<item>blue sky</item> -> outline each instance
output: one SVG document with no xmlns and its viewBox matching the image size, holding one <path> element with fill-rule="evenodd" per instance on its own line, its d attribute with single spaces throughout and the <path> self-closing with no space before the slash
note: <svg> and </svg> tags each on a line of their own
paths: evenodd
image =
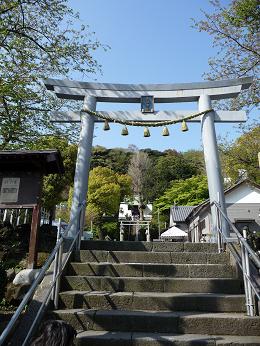
<svg viewBox="0 0 260 346">
<path fill-rule="evenodd" d="M 212 45 L 212 38 L 206 33 L 200 33 L 191 27 L 191 18 L 199 19 L 203 16 L 201 9 L 211 12 L 212 8 L 207 0 L 97 0 L 70 0 L 69 4 L 74 10 L 79 12 L 82 23 L 90 25 L 90 30 L 94 31 L 98 40 L 112 48 L 106 52 L 98 50 L 94 56 L 102 66 L 103 75 L 99 75 L 84 77 L 76 74 L 71 77 L 78 80 L 103 82 L 126 83 L 164 83 L 195 82 L 203 80 L 202 74 L 208 71 L 208 58 L 216 53 Z M 143 138 L 143 128 L 129 127 L 129 136 L 124 137 L 120 135 L 121 125 L 113 125 L 111 131 L 102 131 L 101 126 L 97 125 L 95 131 L 94 145 L 100 145 L 108 148 L 117 147 L 128 147 L 131 143 L 140 148 L 150 148 L 159 150 L 174 149 L 181 151 L 192 149 L 201 149 L 200 124 L 189 124 L 189 132 L 181 133 L 178 124 L 169 128 L 171 136 L 167 137 L 161 137 L 161 128 L 154 128 L 150 130 L 151 138 Z M 140 108 L 140 104 L 120 104 L 98 103 L 98 109 L 106 110 L 115 109 L 119 110 Z M 197 105 L 190 103 L 183 104 L 156 104 L 156 110 L 163 109 L 197 109 Z M 233 125 L 222 124 L 216 126 L 218 135 L 234 137 L 236 132 Z M 227 0 L 221 3 L 228 3 Z"/>
</svg>

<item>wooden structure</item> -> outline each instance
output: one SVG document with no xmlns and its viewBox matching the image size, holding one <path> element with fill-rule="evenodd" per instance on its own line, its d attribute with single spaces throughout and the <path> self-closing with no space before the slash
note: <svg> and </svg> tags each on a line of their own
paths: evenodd
<svg viewBox="0 0 260 346">
<path fill-rule="evenodd" d="M 37 263 L 37 244 L 38 232 L 40 221 L 41 198 L 42 190 L 43 176 L 53 173 L 64 174 L 64 169 L 62 159 L 59 151 L 55 150 L 46 150 L 42 151 L 0 151 L 0 209 L 32 208 L 32 214 L 31 230 L 29 248 L 28 268 L 34 268 Z"/>
</svg>

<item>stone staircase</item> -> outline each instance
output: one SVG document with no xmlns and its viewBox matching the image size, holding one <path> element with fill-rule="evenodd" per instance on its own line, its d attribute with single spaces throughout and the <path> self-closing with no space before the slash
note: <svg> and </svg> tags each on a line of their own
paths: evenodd
<svg viewBox="0 0 260 346">
<path fill-rule="evenodd" d="M 183 243 L 82 241 L 81 251 L 75 252 L 73 260 L 69 265 L 62 281 L 59 310 L 50 312 L 49 317 L 66 320 L 78 331 L 76 344 L 89 346 L 104 345 L 144 346 L 151 345 L 260 345 L 260 318 L 245 316 L 245 303 L 241 280 L 237 276 L 236 269 L 230 265 L 229 253 L 218 254 L 216 244 L 200 243 Z"/>
</svg>

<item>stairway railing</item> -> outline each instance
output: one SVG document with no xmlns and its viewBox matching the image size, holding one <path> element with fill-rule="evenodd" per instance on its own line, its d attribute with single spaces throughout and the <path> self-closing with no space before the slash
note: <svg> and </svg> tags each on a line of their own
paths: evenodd
<svg viewBox="0 0 260 346">
<path fill-rule="evenodd" d="M 60 278 L 72 252 L 75 247 L 79 250 L 83 223 L 83 218 L 84 214 L 83 209 L 86 205 L 86 201 L 83 201 L 79 206 L 75 217 L 70 222 L 65 232 L 61 235 L 61 222 L 59 222 L 56 245 L 42 267 L 38 275 L 32 284 L 29 290 L 26 294 L 6 327 L 0 337 L 0 345 L 4 345 L 9 340 L 14 329 L 17 324 L 17 322 L 26 306 L 31 300 L 37 288 L 45 276 L 54 259 L 53 278 L 50 286 L 49 286 L 37 313 L 25 339 L 22 344 L 22 346 L 26 346 L 30 340 L 37 325 L 43 311 L 48 305 L 52 298 L 55 307 L 57 308 L 58 302 Z M 69 248 L 63 256 L 63 249 L 64 241 L 75 221 L 77 219 L 77 226 L 76 231 Z"/>
<path fill-rule="evenodd" d="M 248 243 L 246 239 L 246 231 L 244 231 L 242 236 L 239 231 L 232 223 L 229 219 L 223 212 L 219 204 L 215 201 L 211 204 L 214 205 L 216 209 L 217 227 L 217 234 L 218 252 L 220 253 L 224 251 L 224 246 L 227 246 L 232 254 L 241 270 L 243 275 L 245 294 L 246 301 L 247 315 L 252 316 L 257 315 L 257 309 L 254 300 L 260 300 L 260 279 L 259 275 L 260 271 L 260 259 L 253 250 Z M 236 237 L 235 239 L 231 239 L 224 234 L 222 230 L 222 221 L 224 220 L 228 223 L 229 227 L 235 233 Z M 240 251 L 234 244 L 238 242 L 240 246 Z M 255 270 L 255 275 L 252 274 Z M 254 293 L 256 297 L 254 298 Z"/>
</svg>

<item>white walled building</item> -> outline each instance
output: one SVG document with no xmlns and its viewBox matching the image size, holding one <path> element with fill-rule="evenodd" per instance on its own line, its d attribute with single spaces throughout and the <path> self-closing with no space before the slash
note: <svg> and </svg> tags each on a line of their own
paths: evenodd
<svg viewBox="0 0 260 346">
<path fill-rule="evenodd" d="M 245 179 L 225 190 L 225 199 L 228 217 L 235 226 L 241 231 L 247 225 L 249 232 L 260 231 L 260 186 Z M 170 211 L 170 227 L 174 221 L 179 227 L 182 225 L 181 230 L 198 228 L 200 237 L 204 235 L 209 238 L 211 234 L 211 230 L 212 220 L 209 200 L 208 200 L 195 207 L 181 206 L 173 206 Z M 183 216 L 181 222 L 176 219 L 180 213 L 177 212 L 178 208 L 186 208 L 182 210 Z"/>
</svg>

